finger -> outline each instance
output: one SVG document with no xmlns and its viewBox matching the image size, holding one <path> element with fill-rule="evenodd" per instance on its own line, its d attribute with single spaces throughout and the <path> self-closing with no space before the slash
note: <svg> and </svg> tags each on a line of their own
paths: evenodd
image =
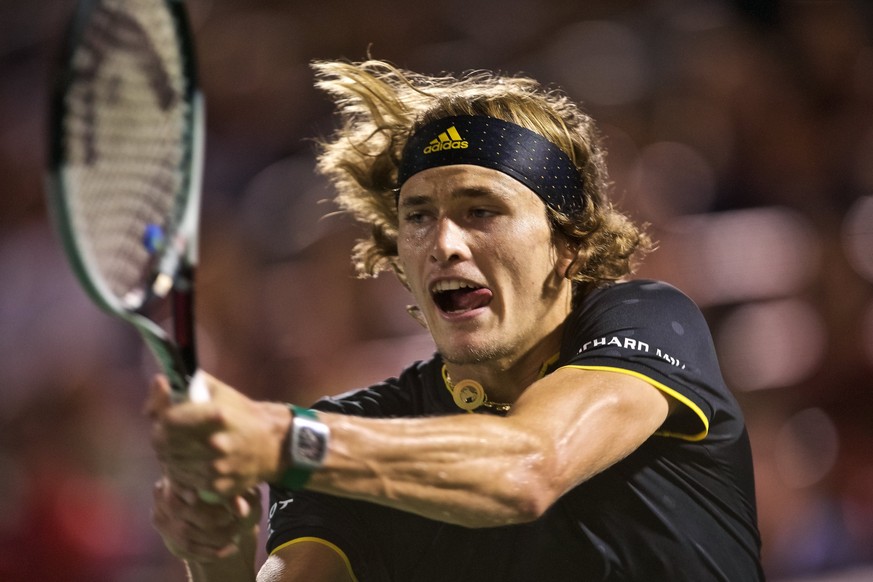
<svg viewBox="0 0 873 582">
<path fill-rule="evenodd" d="M 218 550 L 237 539 L 241 521 L 227 506 L 207 504 L 199 500 L 197 495 L 193 491 L 170 484 L 166 478 L 156 484 L 154 493 L 155 501 L 152 519 L 155 526 L 162 535 L 176 545 L 183 548 L 193 544 Z"/>
<path fill-rule="evenodd" d="M 172 488 L 178 498 L 189 507 L 203 517 L 198 524 L 208 520 L 208 528 L 220 527 L 226 525 L 236 526 L 240 520 L 234 509 L 233 501 L 218 496 L 202 489 L 197 490 L 180 484 L 173 483 Z"/>
<path fill-rule="evenodd" d="M 183 559 L 195 559 L 199 561 L 211 561 L 232 554 L 236 552 L 236 537 L 232 535 L 215 533 L 211 536 L 205 536 L 195 531 L 187 524 L 174 521 L 164 513 L 156 510 L 152 516 L 153 525 L 161 536 L 166 547 L 175 555 Z"/>
<path fill-rule="evenodd" d="M 195 490 L 180 484 L 169 476 L 166 476 L 156 483 L 153 494 L 156 508 L 172 518 L 187 522 L 196 528 L 203 529 L 205 523 L 208 527 L 214 524 L 231 523 L 237 519 L 227 507 L 209 505 L 200 508 L 200 500 Z"/>
<path fill-rule="evenodd" d="M 235 544 L 231 543 L 221 548 L 215 548 L 192 542 L 185 542 L 181 545 L 167 543 L 168 549 L 176 556 L 183 560 L 201 563 L 208 563 L 224 559 L 237 553 L 239 549 Z"/>
<path fill-rule="evenodd" d="M 185 487 L 189 490 L 197 492 L 193 495 L 197 498 L 191 505 L 204 500 L 199 492 L 206 492 L 214 495 L 218 493 L 214 487 L 215 480 L 212 474 L 204 463 L 200 462 L 184 462 L 173 461 L 162 463 L 164 471 L 173 482 Z M 185 499 L 186 503 L 191 499 Z M 216 503 L 210 503 L 212 506 Z"/>
<path fill-rule="evenodd" d="M 262 509 L 262 495 L 259 487 L 255 486 L 250 488 L 243 493 L 242 497 L 252 509 L 252 515 L 259 514 L 255 517 L 259 517 Z"/>
<path fill-rule="evenodd" d="M 156 375 L 151 383 L 147 400 L 144 407 L 145 414 L 152 419 L 153 424 L 162 426 L 173 433 L 208 433 L 213 431 L 224 424 L 224 416 L 218 408 L 205 402 L 188 402 L 174 403 L 170 385 L 166 377 L 162 375 Z"/>
<path fill-rule="evenodd" d="M 261 508 L 261 498 L 260 491 L 256 486 L 245 491 L 240 495 L 233 497 L 230 501 L 230 507 L 234 514 L 245 522 L 250 523 L 255 523 L 260 520 Z"/>
<path fill-rule="evenodd" d="M 240 463 L 217 451 L 194 445 L 182 445 L 183 450 L 175 450 L 171 447 L 155 443 L 155 449 L 164 471 L 175 482 L 182 484 L 199 492 L 211 493 L 223 498 L 230 498 L 243 494 L 249 489 L 258 485 L 258 481 L 251 471 L 244 470 L 247 466 L 244 462 L 240 471 Z M 214 498 L 208 500 L 214 503 Z"/>
<path fill-rule="evenodd" d="M 222 454 L 219 446 L 223 422 L 221 414 L 213 410 L 198 410 L 199 405 L 195 405 L 195 409 L 181 410 L 177 415 L 176 410 L 169 411 L 152 423 L 150 437 L 152 447 L 161 461 L 170 464 L 192 464 L 212 462 Z M 188 405 L 178 405 L 177 410 Z"/>
<path fill-rule="evenodd" d="M 221 496 L 228 499 L 238 497 L 242 495 L 251 488 L 257 485 L 257 481 L 247 475 L 235 473 L 229 474 L 216 469 L 213 464 L 209 472 L 212 476 L 211 480 L 206 484 L 205 488 L 216 493 Z M 221 459 L 214 465 L 222 465 Z"/>
<path fill-rule="evenodd" d="M 160 459 L 170 462 L 177 460 L 181 462 L 198 462 L 209 461 L 219 456 L 219 448 L 215 444 L 215 434 L 211 432 L 203 432 L 183 429 L 161 422 L 157 422 L 152 425 L 150 435 L 150 444 Z"/>
</svg>

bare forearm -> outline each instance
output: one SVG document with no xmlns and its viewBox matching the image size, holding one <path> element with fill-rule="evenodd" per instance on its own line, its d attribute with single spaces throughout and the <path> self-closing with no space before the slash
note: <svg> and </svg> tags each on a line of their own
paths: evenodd
<svg viewBox="0 0 873 582">
<path fill-rule="evenodd" d="M 328 420 L 334 436 L 325 468 L 314 475 L 309 488 L 326 493 L 364 499 L 439 520 L 474 527 L 496 526 L 533 519 L 555 498 L 547 478 L 549 471 L 544 467 L 549 461 L 545 443 L 533 432 L 522 430 L 509 419 L 475 415 L 436 419 L 371 420 L 331 415 Z"/>
</svg>

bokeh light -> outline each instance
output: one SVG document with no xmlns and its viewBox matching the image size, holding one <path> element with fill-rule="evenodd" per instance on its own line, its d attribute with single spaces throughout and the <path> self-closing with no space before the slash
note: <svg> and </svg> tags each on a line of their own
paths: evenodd
<svg viewBox="0 0 873 582">
<path fill-rule="evenodd" d="M 821 251 L 817 237 L 809 221 L 796 211 L 783 207 L 766 207 L 680 217 L 668 223 L 668 228 L 660 238 L 662 248 L 667 252 L 683 287 L 703 306 L 785 297 L 802 291 L 818 273 Z"/>
<path fill-rule="evenodd" d="M 549 43 L 542 56 L 550 74 L 565 90 L 571 92 L 584 102 L 594 106 L 611 106 L 627 104 L 641 99 L 649 89 L 649 66 L 646 50 L 639 37 L 624 24 L 614 21 L 584 21 L 567 26 Z"/>
<path fill-rule="evenodd" d="M 632 202 L 642 217 L 653 222 L 662 224 L 677 216 L 700 214 L 708 211 L 715 198 L 716 177 L 712 168 L 706 159 L 699 153 L 685 144 L 673 142 L 658 142 L 645 147 L 640 153 L 635 165 L 631 170 L 629 188 L 633 195 Z"/>
<path fill-rule="evenodd" d="M 846 254 L 852 266 L 858 273 L 869 281 L 873 282 L 873 196 L 865 196 L 857 199 L 848 212 L 844 220 L 842 232 L 842 240 Z"/>
<path fill-rule="evenodd" d="M 835 465 L 839 448 L 839 436 L 833 419 L 820 408 L 809 408 L 798 412 L 788 419 L 776 435 L 775 449 L 773 455 L 777 470 L 784 483 L 789 487 L 798 488 L 810 487 L 821 481 Z"/>
<path fill-rule="evenodd" d="M 864 344 L 864 351 L 871 369 L 873 369 L 873 301 L 871 301 L 865 311 L 861 319 L 862 323 L 862 340 Z"/>
<path fill-rule="evenodd" d="M 716 343 L 728 383 L 736 390 L 748 391 L 786 387 L 801 382 L 812 374 L 821 363 L 827 340 L 823 322 L 811 305 L 798 299 L 787 299 L 777 301 L 745 304 L 732 311 L 723 321 L 716 338 Z"/>
</svg>

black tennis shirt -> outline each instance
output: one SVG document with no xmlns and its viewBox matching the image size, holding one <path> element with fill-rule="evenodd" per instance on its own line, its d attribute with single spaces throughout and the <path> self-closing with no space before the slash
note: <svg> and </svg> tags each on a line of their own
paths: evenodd
<svg viewBox="0 0 873 582">
<path fill-rule="evenodd" d="M 567 366 L 624 373 L 639 377 L 676 398 L 681 404 L 659 430 L 631 455 L 565 494 L 538 520 L 526 524 L 476 529 L 443 523 L 373 504 L 313 493 L 272 489 L 268 551 L 305 536 L 335 544 L 347 557 L 358 581 L 433 581 L 628 581 L 751 582 L 762 579 L 750 446 L 741 411 L 722 378 L 708 327 L 697 306 L 677 289 L 656 281 L 634 281 L 605 287 L 582 298 L 567 321 L 561 352 L 551 370 Z M 409 366 L 400 376 L 362 390 L 318 401 L 318 410 L 371 417 L 418 417 L 466 413 L 457 408 L 441 377 L 442 360 L 438 357 Z"/>
</svg>

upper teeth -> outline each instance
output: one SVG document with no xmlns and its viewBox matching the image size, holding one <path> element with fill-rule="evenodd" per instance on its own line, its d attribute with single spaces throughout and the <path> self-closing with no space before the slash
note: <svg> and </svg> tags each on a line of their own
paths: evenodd
<svg viewBox="0 0 873 582">
<path fill-rule="evenodd" d="M 463 281 L 457 280 L 442 280 L 435 283 L 432 289 L 433 292 L 439 292 L 450 291 L 465 288 L 470 288 L 474 289 L 479 287 L 477 285 Z"/>
</svg>

